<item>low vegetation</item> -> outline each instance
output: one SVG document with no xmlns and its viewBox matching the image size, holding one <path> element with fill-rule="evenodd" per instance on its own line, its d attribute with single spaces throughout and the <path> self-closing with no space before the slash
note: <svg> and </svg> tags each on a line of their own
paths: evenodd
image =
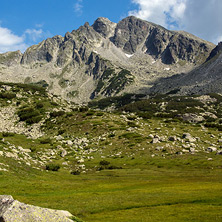
<svg viewBox="0 0 222 222">
<path fill-rule="evenodd" d="M 29 86 L 7 85 L 1 84 L 1 93 L 16 94 L 12 99 L 0 98 L 1 107 L 0 112 L 4 117 L 0 124 L 0 128 L 7 126 L 7 130 L 0 132 L 0 189 L 2 194 L 8 194 L 22 202 L 49 208 L 68 210 L 77 217 L 74 221 L 97 221 L 172 221 L 221 221 L 222 190 L 221 185 L 222 180 L 221 173 L 222 166 L 221 161 L 222 153 L 221 149 L 222 135 L 220 127 L 222 123 L 221 112 L 221 106 L 222 100 L 220 95 L 213 94 L 202 97 L 198 96 L 184 97 L 158 96 L 147 98 L 142 95 L 125 95 L 121 97 L 108 98 L 100 101 L 93 101 L 87 106 L 78 107 L 68 104 L 57 97 L 42 97 L 40 92 L 32 89 L 26 90 Z M 113 107 L 113 112 L 107 112 L 103 109 Z M 5 111 L 14 112 L 14 118 Z M 38 117 L 42 119 L 37 123 L 33 120 Z M 14 126 L 10 126 L 13 119 Z"/>
</svg>

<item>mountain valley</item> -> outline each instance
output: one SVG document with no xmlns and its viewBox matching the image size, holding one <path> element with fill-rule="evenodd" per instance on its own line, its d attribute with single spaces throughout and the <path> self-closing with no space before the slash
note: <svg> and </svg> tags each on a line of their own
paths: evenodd
<svg viewBox="0 0 222 222">
<path fill-rule="evenodd" d="M 11 222 L 18 216 L 17 208 L 24 222 L 33 217 L 42 219 L 46 215 L 49 221 L 119 221 L 123 222 L 136 221 L 198 221 L 221 221 L 222 191 L 221 187 L 222 151 L 222 91 L 220 74 L 222 65 L 221 43 L 215 45 L 183 31 L 170 31 L 158 25 L 131 16 L 121 20 L 117 25 L 106 18 L 98 18 L 91 27 L 87 22 L 78 29 L 61 36 L 55 36 L 28 48 L 23 54 L 19 51 L 0 54 L 0 191 L 0 221 Z"/>
</svg>

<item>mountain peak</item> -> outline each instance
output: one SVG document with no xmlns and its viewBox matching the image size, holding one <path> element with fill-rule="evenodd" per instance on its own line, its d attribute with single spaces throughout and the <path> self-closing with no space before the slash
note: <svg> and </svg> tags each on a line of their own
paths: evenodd
<svg viewBox="0 0 222 222">
<path fill-rule="evenodd" d="M 103 17 L 97 18 L 91 27 L 88 22 L 76 30 L 66 33 L 64 37 L 58 36 L 46 39 L 37 45 L 29 47 L 23 55 L 19 52 L 0 55 L 1 81 L 5 81 L 37 83 L 46 82 L 50 91 L 55 94 L 59 94 L 64 98 L 69 99 L 78 103 L 86 102 L 95 97 L 100 98 L 111 96 L 120 95 L 124 93 L 146 92 L 153 84 L 158 79 L 162 77 L 169 77 L 177 73 L 185 72 L 204 62 L 209 55 L 211 51 L 215 46 L 211 43 L 207 42 L 187 33 L 182 32 L 170 31 L 160 26 L 135 17 L 136 16 L 129 16 L 116 24 L 108 19 Z"/>
<path fill-rule="evenodd" d="M 116 23 L 111 22 L 108 18 L 103 17 L 99 17 L 94 23 L 92 26 L 94 30 L 100 34 L 104 37 L 107 38 L 105 37 L 110 37 L 114 32 L 115 26 L 116 28 Z"/>
</svg>

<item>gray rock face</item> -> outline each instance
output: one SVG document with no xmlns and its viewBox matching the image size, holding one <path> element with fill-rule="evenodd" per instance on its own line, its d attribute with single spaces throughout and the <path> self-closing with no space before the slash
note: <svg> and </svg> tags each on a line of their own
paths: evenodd
<svg viewBox="0 0 222 222">
<path fill-rule="evenodd" d="M 21 60 L 21 64 L 29 64 L 39 62 L 51 62 L 53 59 L 59 46 L 62 42 L 63 41 L 63 37 L 59 36 L 56 36 L 52 38 L 49 38 L 46 40 L 37 45 L 34 45 L 27 49 L 23 56 Z"/>
<path fill-rule="evenodd" d="M 4 65 L 9 67 L 10 66 L 18 65 L 20 62 L 22 58 L 22 53 L 20 51 L 16 51 L 14 52 L 9 52 L 1 54 L 0 55 L 0 64 Z"/>
<path fill-rule="evenodd" d="M 147 91 L 156 80 L 163 76 L 171 76 L 181 71 L 189 69 L 205 60 L 209 55 L 214 46 L 213 44 L 200 39 L 188 33 L 170 31 L 158 25 L 130 16 L 116 24 L 105 18 L 98 18 L 91 27 L 88 22 L 78 29 L 71 32 L 67 32 L 64 37 L 60 36 L 49 38 L 36 45 L 29 47 L 23 55 L 19 52 L 12 52 L 0 55 L 1 81 L 33 83 L 45 82 L 51 92 L 78 103 L 87 102 L 96 97 L 104 97 L 120 95 L 124 93 L 147 93 Z"/>
<path fill-rule="evenodd" d="M 117 25 L 109 20 L 109 19 L 101 17 L 97 19 L 92 26 L 95 31 L 99 33 L 104 37 L 107 38 L 105 37 L 110 37 L 113 33 L 114 31 L 114 27 Z"/>
<path fill-rule="evenodd" d="M 211 60 L 213 58 L 221 53 L 222 53 L 222 42 L 218 43 L 218 44 L 211 52 L 209 56 L 206 61 L 206 62 Z"/>
<path fill-rule="evenodd" d="M 112 40 L 114 44 L 118 47 L 123 49 L 126 52 L 131 54 L 136 52 L 137 48 L 137 46 L 143 42 L 147 36 L 151 27 L 151 26 L 148 22 L 138 19 L 133 16 L 131 16 L 124 19 L 118 23 L 115 32 L 115 34 Z"/>
<path fill-rule="evenodd" d="M 118 47 L 122 48 L 126 52 L 131 54 L 135 53 L 138 49 L 138 47 L 142 47 L 143 51 L 152 56 L 156 59 L 161 59 L 164 64 L 172 64 L 177 62 L 180 60 L 187 61 L 193 63 L 200 63 L 205 61 L 203 60 L 199 61 L 200 58 L 204 57 L 210 53 L 209 43 L 205 42 L 205 43 L 202 42 L 197 38 L 187 33 L 183 32 L 178 32 L 170 31 L 158 25 L 144 21 L 133 16 L 131 16 L 124 19 L 118 23 L 115 32 L 113 39 L 113 43 Z"/>
<path fill-rule="evenodd" d="M 222 43 L 219 43 L 217 47 L 213 49 L 206 61 L 206 62 L 201 65 L 197 68 L 189 72 L 163 79 L 159 81 L 150 89 L 150 93 L 157 93 L 155 94 L 167 93 L 181 95 L 192 95 L 190 94 L 202 95 L 212 93 L 222 93 L 222 86 L 221 88 L 222 80 L 221 74 L 222 72 Z"/>
<path fill-rule="evenodd" d="M 13 199 L 12 196 L 9 196 L 4 195 L 0 196 L 0 221 L 3 222 L 16 222 L 14 221 L 23 222 L 70 222 L 74 221 L 70 219 L 73 215 L 66 211 L 55 210 L 44 208 L 42 208 L 22 203 L 18 201 Z"/>
</svg>

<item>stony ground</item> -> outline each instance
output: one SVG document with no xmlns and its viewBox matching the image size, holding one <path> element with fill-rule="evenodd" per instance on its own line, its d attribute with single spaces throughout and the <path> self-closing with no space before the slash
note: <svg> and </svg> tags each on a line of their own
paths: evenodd
<svg viewBox="0 0 222 222">
<path fill-rule="evenodd" d="M 220 221 L 218 210 L 221 206 L 220 189 L 222 146 L 222 134 L 219 130 L 220 121 L 219 112 L 220 102 L 215 98 L 208 96 L 197 98 L 203 102 L 203 106 L 197 116 L 201 116 L 210 122 L 198 120 L 190 114 L 188 121 L 176 118 L 154 115 L 150 118 L 141 117 L 141 112 L 129 112 L 123 111 L 113 112 L 90 109 L 65 102 L 59 98 L 45 94 L 45 92 L 19 85 L 2 85 L 1 87 L 0 98 L 1 105 L 0 114 L 1 118 L 0 127 L 0 175 L 1 179 L 0 186 L 3 194 L 12 195 L 24 202 L 45 207 L 68 210 L 74 215 L 88 221 L 111 221 L 115 214 L 117 221 L 133 221 L 137 220 L 148 221 L 150 217 L 156 222 L 167 213 L 168 217 L 167 221 L 186 221 L 192 218 L 197 221 Z M 187 215 L 185 220 L 177 214 L 169 215 L 168 205 L 175 209 L 175 201 L 184 211 L 181 215 Z M 169 100 L 163 104 L 161 100 L 163 114 L 168 111 Z M 205 208 L 205 220 L 200 215 L 200 208 Z M 144 215 L 138 215 L 137 208 L 144 210 Z M 187 213 L 190 207 L 194 207 L 193 214 Z M 159 206 L 163 211 L 154 216 Z M 204 105 L 209 102 L 207 110 L 203 110 Z M 152 199 L 152 195 L 157 196 L 156 203 Z M 213 208 L 211 213 L 208 211 Z"/>
</svg>

